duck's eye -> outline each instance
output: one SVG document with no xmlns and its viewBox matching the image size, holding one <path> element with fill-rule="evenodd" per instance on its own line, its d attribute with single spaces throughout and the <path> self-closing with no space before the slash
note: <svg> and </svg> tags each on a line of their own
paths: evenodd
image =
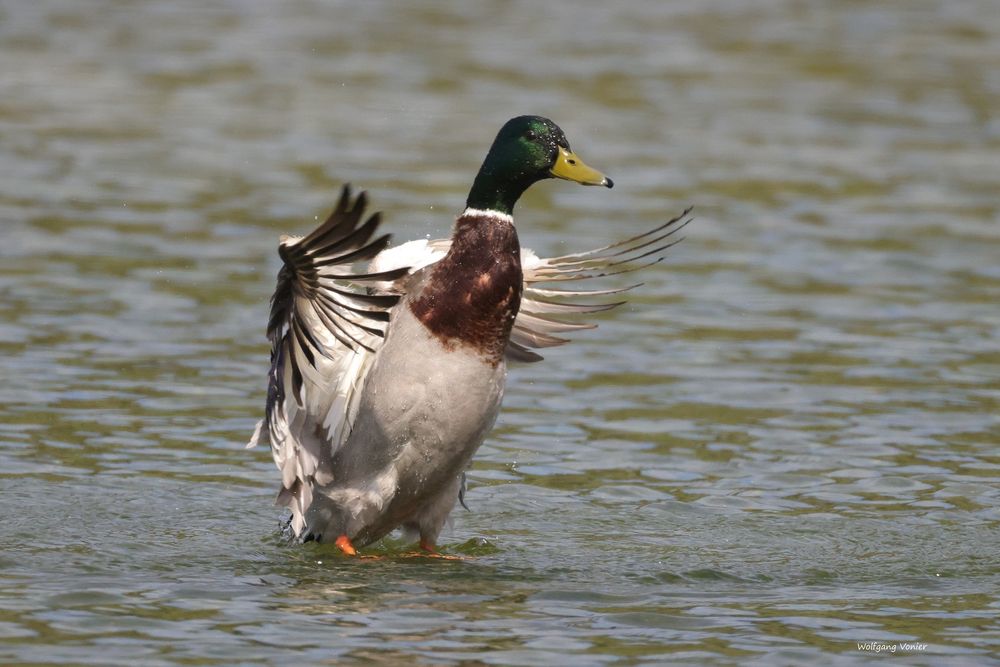
<svg viewBox="0 0 1000 667">
<path fill-rule="evenodd" d="M 538 139 L 537 133 L 533 130 L 528 129 L 523 136 L 530 141 L 534 141 Z"/>
</svg>

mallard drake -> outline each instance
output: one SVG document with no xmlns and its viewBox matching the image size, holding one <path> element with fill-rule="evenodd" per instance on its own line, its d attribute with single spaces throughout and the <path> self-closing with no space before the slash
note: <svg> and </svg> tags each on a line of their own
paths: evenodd
<svg viewBox="0 0 1000 667">
<path fill-rule="evenodd" d="M 496 419 L 504 390 L 507 359 L 532 362 L 542 358 L 535 350 L 569 342 L 553 334 L 597 326 L 563 319 L 567 315 L 604 311 L 624 303 L 575 303 L 574 297 L 615 294 L 629 289 L 570 290 L 539 287 L 538 283 L 592 278 L 635 269 L 662 260 L 661 252 L 678 241 L 671 237 L 686 223 L 685 213 L 642 234 L 596 250 L 546 259 L 520 247 L 512 216 L 515 203 L 532 183 L 554 177 L 592 186 L 613 187 L 611 179 L 587 165 L 572 152 L 563 131 L 549 119 L 523 115 L 507 122 L 497 135 L 475 179 L 450 240 L 418 240 L 389 249 L 390 235 L 373 238 L 380 223 L 380 213 L 366 217 L 367 199 L 364 191 L 355 197 L 346 185 L 331 216 L 305 237 L 282 237 L 277 250 L 284 263 L 279 272 L 266 333 L 272 345 L 265 417 L 258 425 L 247 447 L 269 443 L 282 480 L 276 503 L 291 509 L 290 530 L 298 540 L 332 541 L 349 556 L 400 527 L 419 536 L 421 549 L 431 552 L 450 512 L 463 495 L 465 470 Z"/>
</svg>

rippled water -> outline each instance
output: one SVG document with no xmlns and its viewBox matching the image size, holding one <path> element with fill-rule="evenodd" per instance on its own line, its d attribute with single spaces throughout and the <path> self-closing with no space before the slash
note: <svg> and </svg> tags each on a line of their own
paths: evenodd
<svg viewBox="0 0 1000 667">
<path fill-rule="evenodd" d="M 989 1 L 794 2 L 460 3 L 280 3 L 70 2 L 0 2 L 0 499 L 0 662 L 117 664 L 346 663 L 443 664 L 868 663 L 878 641 L 910 664 L 981 664 L 996 660 L 1000 644 L 1000 196 L 1000 11 Z M 613 192 L 548 182 L 535 188 L 517 209 L 523 244 L 544 252 L 581 250 L 642 230 L 693 203 L 698 218 L 666 263 L 649 270 L 631 302 L 540 364 L 512 370 L 505 411 L 470 472 L 469 512 L 459 511 L 443 541 L 464 563 L 400 558 L 402 544 L 382 545 L 383 561 L 348 561 L 325 547 L 285 545 L 279 538 L 275 472 L 267 452 L 241 449 L 262 409 L 267 352 L 263 334 L 280 233 L 306 232 L 346 179 L 369 190 L 399 239 L 445 235 L 496 128 L 510 116 L 531 112 L 554 117 L 586 160 L 616 178 Z"/>
</svg>

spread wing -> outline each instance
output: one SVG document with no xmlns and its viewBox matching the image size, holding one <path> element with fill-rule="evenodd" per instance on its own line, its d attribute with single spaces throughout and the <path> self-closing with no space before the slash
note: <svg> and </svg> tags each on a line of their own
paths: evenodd
<svg viewBox="0 0 1000 667">
<path fill-rule="evenodd" d="M 349 186 L 344 187 L 337 205 L 326 221 L 305 237 L 282 237 L 277 250 L 284 263 L 279 272 L 266 334 L 272 345 L 265 418 L 259 423 L 247 447 L 268 441 L 283 482 L 276 502 L 293 510 L 292 529 L 298 535 L 304 524 L 304 511 L 311 504 L 313 483 L 326 484 L 332 481 L 331 456 L 349 435 L 361 390 L 375 353 L 384 337 L 390 312 L 402 295 L 392 287 L 398 279 L 410 273 L 409 266 L 383 271 L 354 271 L 354 264 L 372 259 L 389 245 L 390 235 L 374 237 L 381 220 L 378 212 L 365 219 L 366 193 L 353 197 Z"/>
<path fill-rule="evenodd" d="M 523 294 L 519 313 L 516 317 L 506 353 L 508 359 L 526 362 L 535 362 L 544 358 L 533 350 L 561 345 L 570 341 L 555 334 L 596 327 L 598 325 L 572 321 L 573 315 L 601 312 L 622 305 L 624 301 L 601 303 L 580 302 L 576 300 L 622 293 L 637 288 L 639 284 L 617 289 L 586 289 L 544 288 L 538 284 L 585 280 L 635 271 L 663 260 L 662 253 L 683 239 L 674 236 L 691 221 L 689 207 L 676 217 L 646 232 L 622 241 L 594 250 L 544 259 L 527 250 L 522 251 L 522 269 L 524 276 Z"/>
<path fill-rule="evenodd" d="M 578 300 L 623 293 L 638 287 L 642 283 L 616 289 L 570 289 L 540 286 L 540 284 L 585 280 L 635 271 L 662 261 L 662 253 L 682 240 L 674 236 L 691 221 L 689 207 L 679 215 L 641 234 L 595 250 L 549 258 L 540 258 L 530 249 L 522 249 L 523 292 L 521 304 L 506 351 L 506 359 L 524 362 L 538 362 L 544 358 L 532 350 L 565 344 L 570 340 L 553 334 L 595 328 L 596 324 L 574 321 L 574 316 L 610 310 L 626 302 L 592 303 Z M 385 251 L 371 264 L 370 271 L 383 271 L 404 265 L 416 270 L 438 261 L 449 251 L 450 239 L 412 241 Z"/>
</svg>

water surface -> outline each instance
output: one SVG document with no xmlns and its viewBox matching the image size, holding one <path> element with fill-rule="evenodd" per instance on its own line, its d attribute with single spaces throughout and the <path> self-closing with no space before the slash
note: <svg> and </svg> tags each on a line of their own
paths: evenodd
<svg viewBox="0 0 1000 667">
<path fill-rule="evenodd" d="M 865 664 L 874 658 L 859 642 L 883 643 L 909 664 L 982 664 L 995 661 L 1000 643 L 1000 245 L 997 164 L 1000 146 L 1000 16 L 991 2 L 662 2 L 432 3 L 419 9 L 388 2 L 55 2 L 0 2 L 0 499 L 0 661 L 9 664 L 657 664 Z M 307 232 L 345 180 L 367 189 L 399 240 L 446 234 L 496 128 L 521 113 L 542 113 L 560 122 L 580 156 L 616 179 L 612 192 L 547 182 L 530 191 L 516 211 L 523 244 L 546 254 L 586 249 L 639 232 L 694 204 L 698 218 L 666 262 L 645 272 L 630 302 L 537 365 L 512 369 L 504 412 L 470 472 L 469 512 L 459 510 L 443 541 L 465 563 L 400 558 L 401 543 L 376 547 L 383 561 L 348 561 L 327 547 L 286 545 L 278 535 L 281 513 L 270 505 L 278 482 L 268 452 L 241 449 L 263 409 L 267 348 L 263 335 L 280 234 Z"/>
</svg>

